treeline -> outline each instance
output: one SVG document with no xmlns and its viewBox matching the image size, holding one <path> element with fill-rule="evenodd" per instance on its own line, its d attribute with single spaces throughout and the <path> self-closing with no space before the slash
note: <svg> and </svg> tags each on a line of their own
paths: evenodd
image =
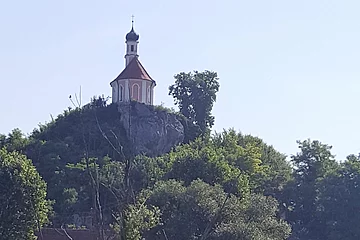
<svg viewBox="0 0 360 240">
<path fill-rule="evenodd" d="M 360 180 L 360 158 L 352 154 L 345 161 L 337 161 L 331 153 L 331 147 L 318 141 L 307 140 L 299 142 L 299 152 L 287 157 L 259 138 L 237 132 L 232 129 L 210 135 L 210 129 L 214 122 L 211 111 L 219 86 L 216 73 L 207 72 L 181 73 L 175 76 L 175 84 L 170 87 L 170 93 L 179 107 L 179 114 L 188 120 L 185 127 L 186 137 L 183 144 L 164 155 L 156 157 L 136 156 L 132 153 L 131 139 L 126 136 L 125 131 L 119 124 L 119 114 L 115 105 L 106 105 L 104 98 L 94 99 L 90 105 L 67 110 L 50 123 L 40 126 L 27 138 L 17 128 L 7 135 L 0 135 L 0 199 L 0 235 L 10 239 L 31 239 L 41 226 L 70 228 L 93 227 L 101 240 L 110 234 L 116 239 L 129 240 L 150 239 L 171 239 L 228 240 L 232 239 L 257 240 L 281 240 L 285 239 L 312 240 L 359 239 L 360 235 L 358 214 L 360 194 L 358 187 Z M 76 215 L 91 217 L 92 226 L 76 226 L 72 217 Z M 154 108 L 154 111 L 171 111 L 164 108 Z"/>
</svg>

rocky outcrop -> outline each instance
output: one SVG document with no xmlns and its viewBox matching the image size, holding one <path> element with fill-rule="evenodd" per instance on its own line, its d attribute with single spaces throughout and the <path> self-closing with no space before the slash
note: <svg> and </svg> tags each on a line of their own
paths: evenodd
<svg viewBox="0 0 360 240">
<path fill-rule="evenodd" d="M 144 154 L 151 157 L 158 156 L 168 152 L 175 146 L 176 146 L 183 142 L 184 138 L 184 127 L 177 118 L 176 114 L 161 110 L 156 109 L 155 107 L 136 102 L 132 102 L 130 103 L 117 105 L 121 116 L 120 120 L 126 131 L 129 140 L 135 154 Z"/>
</svg>

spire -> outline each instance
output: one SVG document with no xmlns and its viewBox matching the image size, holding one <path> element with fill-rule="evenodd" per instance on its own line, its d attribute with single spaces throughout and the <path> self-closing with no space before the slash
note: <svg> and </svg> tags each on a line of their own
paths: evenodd
<svg viewBox="0 0 360 240">
<path fill-rule="evenodd" d="M 139 37 L 139 36 L 134 30 L 134 15 L 130 16 L 132 17 L 132 25 L 131 30 L 126 36 L 126 40 L 129 41 L 138 41 Z"/>
<path fill-rule="evenodd" d="M 134 15 L 131 16 L 132 20 L 132 30 L 134 26 Z"/>
</svg>

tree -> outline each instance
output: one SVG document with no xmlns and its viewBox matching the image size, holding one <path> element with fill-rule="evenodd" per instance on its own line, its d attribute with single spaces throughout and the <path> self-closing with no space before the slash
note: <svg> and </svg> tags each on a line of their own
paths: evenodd
<svg viewBox="0 0 360 240">
<path fill-rule="evenodd" d="M 360 223 L 360 215 L 358 214 L 360 210 L 360 193 L 359 189 L 360 177 L 360 160 L 358 156 L 350 155 L 345 162 L 342 163 L 341 166 L 337 172 L 326 177 L 319 185 L 319 198 L 318 205 L 321 206 L 317 212 L 318 223 L 320 230 L 323 234 L 323 240 L 335 240 L 339 239 L 348 240 L 360 239 L 360 231 L 359 227 Z"/>
<path fill-rule="evenodd" d="M 93 161 L 102 166 L 105 164 L 105 156 L 122 161 L 99 130 L 100 127 L 111 142 L 116 143 L 120 142 L 124 149 L 125 154 L 131 148 L 127 146 L 125 130 L 119 125 L 118 114 L 116 105 L 110 105 L 102 108 L 104 101 L 99 98 L 99 100 L 93 100 L 92 103 L 80 108 L 66 110 L 61 114 L 52 122 L 45 125 L 41 125 L 39 130 L 36 130 L 31 134 L 29 143 L 26 147 L 25 153 L 33 162 L 40 174 L 46 182 L 48 187 L 48 199 L 55 199 L 54 208 L 55 214 L 51 221 L 53 227 L 59 227 L 63 224 L 72 224 L 72 214 L 78 214 L 82 216 L 91 214 L 94 208 L 92 181 L 87 170 L 87 158 L 91 163 L 92 166 Z M 77 198 L 76 202 L 73 201 L 76 194 Z M 72 189 L 70 193 L 67 189 Z"/>
<path fill-rule="evenodd" d="M 219 89 L 219 84 L 217 74 L 216 72 L 208 71 L 207 70 L 203 72 L 194 71 L 194 73 L 189 72 L 189 73 L 182 72 L 174 76 L 175 80 L 175 83 L 169 87 L 169 95 L 173 96 L 175 103 L 179 108 L 181 113 L 187 118 L 198 126 L 202 134 L 203 134 L 214 125 L 214 116 L 211 115 L 213 105 L 216 100 L 216 94 Z"/>
<path fill-rule="evenodd" d="M 209 184 L 220 184 L 225 188 L 226 192 L 230 192 L 242 196 L 248 195 L 250 191 L 249 179 L 252 174 L 261 170 L 262 166 L 260 165 L 258 149 L 244 148 L 235 144 L 234 146 L 227 143 L 223 146 L 218 146 L 214 143 L 212 143 L 212 137 L 210 141 L 198 139 L 188 144 L 179 147 L 174 151 L 163 157 L 165 162 L 168 162 L 169 169 L 165 176 L 168 179 L 175 179 L 183 182 L 188 186 L 193 180 L 200 179 Z"/>
<path fill-rule="evenodd" d="M 148 197 L 149 191 L 143 191 L 143 194 L 139 194 L 135 200 L 135 203 L 126 205 L 125 209 L 115 213 L 115 224 L 113 225 L 113 229 L 119 238 L 119 239 L 134 240 L 141 240 L 144 232 L 150 230 L 159 224 L 161 214 L 159 208 L 152 206 L 147 206 L 145 203 Z"/>
<path fill-rule="evenodd" d="M 248 199 L 242 199 L 234 195 L 225 193 L 222 187 L 218 184 L 210 185 L 200 180 L 196 180 L 186 187 L 180 182 L 173 180 L 158 182 L 155 186 L 147 203 L 160 209 L 162 213 L 161 220 L 163 222 L 144 234 L 146 239 L 173 239 L 186 240 L 190 239 L 229 240 L 235 239 L 252 240 L 283 240 L 287 238 L 290 232 L 290 228 L 288 224 L 276 217 L 277 203 L 274 198 L 257 195 L 253 195 Z"/>
<path fill-rule="evenodd" d="M 205 116 L 206 111 L 201 106 L 206 103 L 206 99 L 215 100 L 215 88 L 213 98 L 207 98 L 195 85 L 188 108 L 200 110 L 185 118 L 186 111 L 176 114 L 178 119 L 182 119 L 190 141 L 177 147 L 167 154 L 152 158 L 141 155 L 134 158 L 131 151 L 131 143 L 126 136 L 126 131 L 119 123 L 119 114 L 115 105 L 103 106 L 103 101 L 95 101 L 81 108 L 65 111 L 49 124 L 42 125 L 23 141 L 17 141 L 25 138 L 20 134 L 14 134 L 13 141 L 9 141 L 10 136 L 0 136 L 0 144 L 24 152 L 33 162 L 39 172 L 49 186 L 48 197 L 55 200 L 53 217 L 51 221 L 52 227 L 73 224 L 71 215 L 76 214 L 83 216 L 92 214 L 95 227 L 102 233 L 111 226 L 115 235 L 121 239 L 169 239 L 173 238 L 180 239 L 218 240 L 225 239 L 259 239 L 282 240 L 289 234 L 289 227 L 277 214 L 278 204 L 275 199 L 288 180 L 291 171 L 285 161 L 285 156 L 263 143 L 261 139 L 241 135 L 232 130 L 213 135 L 207 134 L 202 138 L 196 138 L 201 133 L 208 133 L 211 126 L 211 111 L 207 111 L 210 117 L 201 122 L 200 115 Z M 199 99 L 198 103 L 194 103 L 193 99 Z M 203 131 L 199 131 L 201 124 Z M 208 125 L 202 123 L 208 121 Z"/>
<path fill-rule="evenodd" d="M 278 202 L 272 197 L 266 197 L 259 194 L 252 194 L 246 205 L 239 204 L 239 201 L 234 201 L 231 205 L 230 203 L 223 221 L 217 228 L 215 235 L 214 240 L 242 239 L 247 240 L 261 240 L 265 239 L 270 240 L 283 240 L 288 239 L 291 231 L 290 225 L 283 220 L 278 218 L 277 214 L 278 210 Z"/>
<path fill-rule="evenodd" d="M 286 159 L 286 155 L 283 154 L 274 149 L 274 147 L 268 145 L 260 138 L 249 135 L 244 135 L 238 132 L 237 137 L 237 141 L 239 145 L 245 148 L 250 145 L 251 146 L 257 146 L 260 150 L 261 155 L 260 157 L 261 163 L 264 167 L 262 172 L 257 173 L 254 177 L 255 187 L 255 192 L 273 196 L 279 200 L 278 198 L 281 193 L 286 185 L 291 181 L 292 177 L 292 169 L 290 163 Z M 232 134 L 235 135 L 235 132 L 232 130 L 227 133 L 228 135 Z M 222 133 L 225 134 L 226 132 Z"/>
<path fill-rule="evenodd" d="M 14 129 L 13 129 L 11 133 L 9 133 L 7 137 L 4 135 L 0 135 L 0 148 L 4 147 L 9 151 L 22 151 L 28 143 L 29 142 L 28 140 L 21 131 L 20 129 L 16 128 Z"/>
<path fill-rule="evenodd" d="M 37 230 L 45 223 L 47 222 L 50 205 L 46 199 L 46 183 L 43 181 L 33 165 L 25 156 L 15 152 L 9 152 L 4 148 L 0 150 L 0 203 L 0 234 L 1 238 L 9 240 L 36 239 L 34 233 Z"/>
<path fill-rule="evenodd" d="M 306 141 L 298 142 L 301 151 L 290 158 L 295 167 L 294 176 L 294 181 L 290 183 L 283 196 L 287 205 L 290 210 L 288 213 L 288 220 L 293 224 L 294 234 L 298 239 L 324 239 L 322 230 L 321 232 L 321 220 L 318 216 L 318 212 L 321 207 L 319 203 L 320 184 L 324 179 L 337 171 L 338 167 L 333 155 L 331 153 L 331 147 L 318 141 L 304 140 Z"/>
<path fill-rule="evenodd" d="M 242 135 L 233 130 L 225 131 L 221 133 L 217 133 L 210 137 L 205 139 L 198 139 L 187 144 L 183 144 L 167 154 L 156 158 L 150 158 L 141 156 L 136 159 L 136 171 L 140 170 L 137 174 L 137 183 L 142 182 L 142 187 L 148 187 L 156 181 L 160 180 L 175 179 L 183 182 L 188 186 L 193 180 L 200 179 L 209 184 L 220 184 L 224 187 L 225 191 L 242 195 L 254 192 L 272 196 L 278 198 L 282 190 L 291 177 L 291 169 L 290 164 L 286 161 L 285 156 L 276 151 L 274 148 L 263 143 L 261 139 Z"/>
</svg>

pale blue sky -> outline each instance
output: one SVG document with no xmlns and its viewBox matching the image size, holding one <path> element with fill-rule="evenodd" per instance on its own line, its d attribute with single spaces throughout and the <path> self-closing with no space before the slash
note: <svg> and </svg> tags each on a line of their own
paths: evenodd
<svg viewBox="0 0 360 240">
<path fill-rule="evenodd" d="M 218 71 L 221 87 L 213 113 L 216 118 L 215 129 L 231 128 L 260 137 L 283 153 L 292 154 L 297 151 L 296 140 L 309 138 L 332 144 L 339 160 L 351 153 L 360 153 L 359 135 L 360 71 L 359 65 L 360 51 L 360 0 L 256 0 L 252 1 L 226 0 L 219 1 L 203 0 L 162 1 L 156 0 L 129 1 L 111 0 L 62 0 L 58 1 L 40 0 L 1 0 L 0 6 L 0 93 L 2 97 L 0 127 L 0 133 L 7 133 L 17 126 L 27 134 L 40 122 L 49 121 L 51 113 L 54 117 L 71 105 L 67 97 L 78 91 L 81 84 L 84 102 L 88 102 L 92 95 L 111 94 L 109 83 L 124 69 L 125 34 L 130 30 L 131 14 L 135 14 L 135 29 L 140 35 L 139 53 L 141 62 L 158 84 L 155 90 L 155 103 L 172 106 L 172 99 L 168 95 L 168 86 L 173 83 L 173 75 L 181 71 L 206 70 Z"/>
</svg>

